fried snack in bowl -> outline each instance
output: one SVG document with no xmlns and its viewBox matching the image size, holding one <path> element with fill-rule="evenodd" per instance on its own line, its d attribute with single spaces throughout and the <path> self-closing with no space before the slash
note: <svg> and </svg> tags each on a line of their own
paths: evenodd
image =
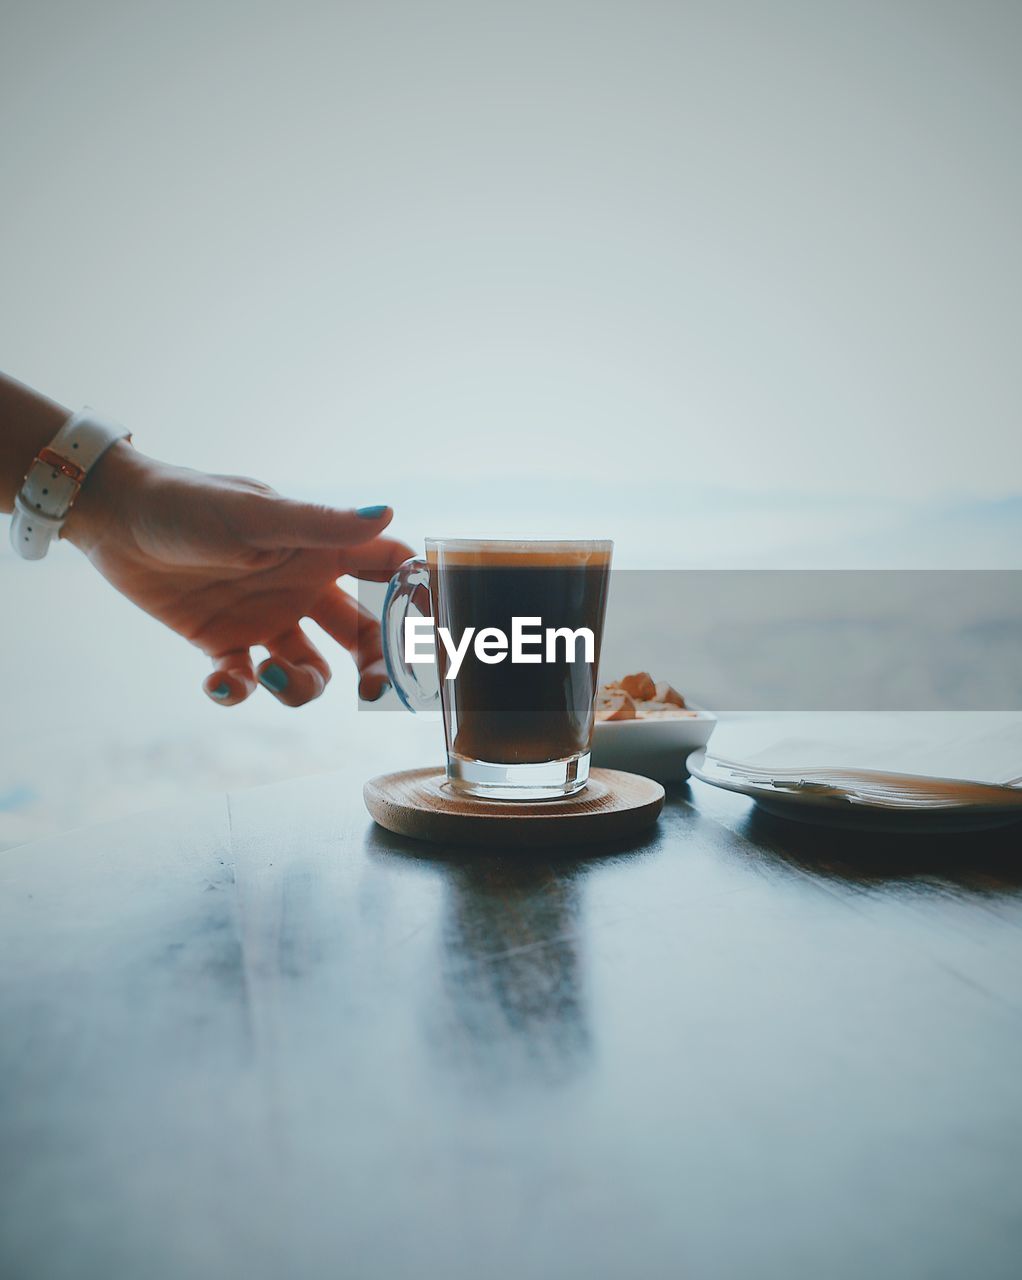
<svg viewBox="0 0 1022 1280">
<path fill-rule="evenodd" d="M 691 718 L 697 715 L 695 711 L 688 708 L 683 708 L 676 705 L 653 700 L 636 703 L 636 718 L 676 718 L 680 719 Z"/>
<path fill-rule="evenodd" d="M 690 753 L 708 742 L 717 718 L 703 709 L 687 703 L 681 693 L 666 681 L 656 682 L 648 672 L 639 672 L 602 685 L 596 699 L 592 757 L 593 766 L 621 769 L 650 777 L 662 782 L 682 781 L 688 776 L 686 762 Z"/>
<path fill-rule="evenodd" d="M 687 706 L 683 696 L 667 682 L 656 682 L 654 701 L 661 704 L 673 705 L 683 709 Z"/>
<path fill-rule="evenodd" d="M 602 722 L 618 722 L 635 719 L 637 715 L 636 702 L 623 688 L 616 687 L 602 687 L 597 694 L 595 713 L 596 720 Z"/>
<path fill-rule="evenodd" d="M 625 676 L 613 686 L 623 690 L 637 701 L 647 701 L 656 699 L 656 684 L 647 672 L 642 672 L 631 675 Z"/>
</svg>

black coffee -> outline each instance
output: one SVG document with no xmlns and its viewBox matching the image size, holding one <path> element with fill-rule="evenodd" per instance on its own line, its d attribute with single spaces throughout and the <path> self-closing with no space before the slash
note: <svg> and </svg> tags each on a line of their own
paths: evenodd
<svg viewBox="0 0 1022 1280">
<path fill-rule="evenodd" d="M 543 656 L 540 663 L 512 663 L 510 653 L 498 663 L 483 663 L 471 645 L 454 680 L 446 679 L 451 659 L 437 636 L 438 665 L 450 751 L 463 758 L 503 764 L 537 763 L 568 758 L 587 751 L 591 736 L 599 654 L 609 582 L 610 554 L 593 552 L 573 557 L 543 551 L 534 555 L 476 551 L 461 564 L 449 555 L 439 568 L 431 563 L 432 614 L 438 627 L 446 627 L 457 644 L 466 628 L 496 627 L 511 639 L 514 617 L 542 619 L 528 631 L 545 633 L 547 628 L 591 629 L 595 640 L 592 663 L 586 662 L 585 647 L 579 638 L 570 657 L 563 639 L 556 641 L 554 662 L 547 662 L 545 644 L 533 645 L 528 652 Z"/>
</svg>

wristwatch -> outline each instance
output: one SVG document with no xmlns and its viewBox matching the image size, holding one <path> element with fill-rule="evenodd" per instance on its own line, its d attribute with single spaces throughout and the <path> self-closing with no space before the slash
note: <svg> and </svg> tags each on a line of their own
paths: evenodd
<svg viewBox="0 0 1022 1280">
<path fill-rule="evenodd" d="M 15 508 L 10 527 L 12 547 L 25 560 L 40 560 L 46 555 L 52 539 L 58 535 L 71 510 L 89 471 L 109 448 L 121 439 L 130 439 L 130 433 L 124 428 L 96 415 L 89 409 L 83 409 L 68 420 L 49 444 L 33 460 L 15 500 Z"/>
</svg>

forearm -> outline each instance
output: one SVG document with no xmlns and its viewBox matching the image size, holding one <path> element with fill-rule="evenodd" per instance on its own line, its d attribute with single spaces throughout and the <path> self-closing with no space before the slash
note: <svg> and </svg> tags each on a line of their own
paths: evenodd
<svg viewBox="0 0 1022 1280">
<path fill-rule="evenodd" d="M 69 415 L 69 410 L 10 378 L 0 373 L 0 512 L 10 513 L 13 509 L 15 496 L 34 457 L 55 435 Z"/>
</svg>

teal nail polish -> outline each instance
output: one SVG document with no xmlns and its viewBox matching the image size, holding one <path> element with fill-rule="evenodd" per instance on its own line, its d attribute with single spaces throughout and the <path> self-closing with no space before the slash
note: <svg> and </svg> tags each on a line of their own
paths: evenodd
<svg viewBox="0 0 1022 1280">
<path fill-rule="evenodd" d="M 357 509 L 356 514 L 361 518 L 370 520 L 379 518 L 385 514 L 388 509 L 387 504 L 377 505 L 361 507 Z"/>
<path fill-rule="evenodd" d="M 288 677 L 285 671 L 279 666 L 275 664 L 270 664 L 259 673 L 258 679 L 263 686 L 275 693 L 280 693 L 288 687 Z"/>
<path fill-rule="evenodd" d="M 213 697 L 223 700 L 229 697 L 231 692 L 230 686 L 226 682 L 221 682 L 218 686 L 211 691 Z"/>
</svg>

